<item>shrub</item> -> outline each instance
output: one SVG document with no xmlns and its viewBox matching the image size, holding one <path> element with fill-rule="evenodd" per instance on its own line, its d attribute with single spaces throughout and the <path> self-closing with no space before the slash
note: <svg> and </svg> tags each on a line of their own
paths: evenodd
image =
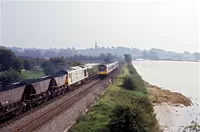
<svg viewBox="0 0 200 132">
<path fill-rule="evenodd" d="M 125 60 L 127 63 L 131 63 L 132 61 L 132 56 L 129 54 L 124 54 Z"/>
<path fill-rule="evenodd" d="M 144 82 L 143 80 L 137 72 L 133 65 L 130 63 L 131 64 L 127 64 L 127 67 L 130 74 L 128 74 L 128 75 L 124 77 L 123 81 L 123 85 L 122 85 L 125 89 L 130 90 L 139 90 L 146 93 L 147 91 L 145 87 Z"/>
<path fill-rule="evenodd" d="M 136 70 L 130 62 L 128 65 L 127 63 L 127 67 L 131 75 L 132 74 L 138 74 Z"/>
<path fill-rule="evenodd" d="M 134 81 L 132 77 L 128 75 L 129 76 L 124 77 L 123 83 L 123 87 L 128 90 L 136 90 L 137 87 L 134 85 Z"/>
<path fill-rule="evenodd" d="M 4 86 L 7 85 L 8 85 L 15 82 L 19 81 L 23 79 L 19 72 L 16 71 L 11 69 L 11 70 L 4 71 L 0 73 L 0 85 Z"/>
<path fill-rule="evenodd" d="M 122 85 L 125 89 L 130 90 L 135 90 L 146 91 L 146 88 L 145 88 L 143 80 L 137 75 L 133 74 L 135 75 L 128 75 L 124 77 L 123 81 L 123 85 Z"/>
<path fill-rule="evenodd" d="M 110 117 L 111 119 L 110 123 L 108 126 L 108 127 L 110 130 L 110 132 L 151 132 L 158 131 L 160 130 L 156 127 L 157 125 L 157 121 L 155 115 L 154 113 L 153 115 L 153 109 L 151 106 L 151 110 L 149 111 L 148 112 L 149 108 L 143 107 L 140 106 L 140 103 L 135 103 L 134 105 L 128 106 L 130 105 L 116 106 L 112 113 Z M 146 100 L 147 101 L 148 101 L 147 97 Z M 152 106 L 152 103 L 151 105 Z"/>
<path fill-rule="evenodd" d="M 141 119 L 138 119 L 140 111 L 140 109 L 139 108 L 134 110 L 135 109 L 133 109 L 129 106 L 118 106 L 113 110 L 113 114 L 111 116 L 111 121 L 109 127 L 111 132 L 132 132 L 130 131 L 135 132 L 144 132 L 141 127 L 141 123 L 143 123 L 139 120 Z"/>
</svg>

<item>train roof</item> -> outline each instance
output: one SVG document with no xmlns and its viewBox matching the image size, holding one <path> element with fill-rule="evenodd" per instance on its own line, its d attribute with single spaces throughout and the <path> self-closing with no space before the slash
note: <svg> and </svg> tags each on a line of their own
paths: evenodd
<svg viewBox="0 0 200 132">
<path fill-rule="evenodd" d="M 68 74 L 68 70 L 64 69 L 60 69 L 62 70 L 59 70 L 55 73 L 58 74 Z"/>
<path fill-rule="evenodd" d="M 55 75 L 51 75 L 38 78 L 34 79 L 30 79 L 24 80 L 20 82 L 16 82 L 8 85 L 6 86 L 0 86 L 0 91 L 3 91 L 15 88 L 20 87 L 24 85 L 27 85 L 38 82 L 52 78 L 54 78 L 60 76 L 61 76 L 68 73 L 70 71 L 81 69 L 85 68 L 89 68 L 88 67 L 84 65 L 82 65 L 78 66 L 70 67 L 70 69 L 62 69 L 57 71 Z"/>
<path fill-rule="evenodd" d="M 16 82 L 18 83 L 14 83 L 6 86 L 0 86 L 0 91 L 4 91 L 15 88 L 22 86 L 24 85 L 20 84 L 20 82 Z"/>
<path fill-rule="evenodd" d="M 72 70 L 76 70 L 86 68 L 88 67 L 84 65 L 79 65 L 81 66 L 77 66 L 71 67 Z"/>
<path fill-rule="evenodd" d="M 109 63 L 104 63 L 97 65 L 99 66 L 106 65 L 107 66 L 118 62 L 119 61 L 114 61 Z"/>
<path fill-rule="evenodd" d="M 61 69 L 56 72 L 56 74 L 68 74 L 68 72 L 75 70 L 83 69 L 87 69 L 88 67 L 84 65 L 82 65 L 78 66 L 70 67 L 70 69 Z"/>
<path fill-rule="evenodd" d="M 34 79 L 29 79 L 21 81 L 20 84 L 25 85 L 27 85 L 38 82 L 52 78 L 54 76 L 47 76 L 43 77 Z"/>
</svg>

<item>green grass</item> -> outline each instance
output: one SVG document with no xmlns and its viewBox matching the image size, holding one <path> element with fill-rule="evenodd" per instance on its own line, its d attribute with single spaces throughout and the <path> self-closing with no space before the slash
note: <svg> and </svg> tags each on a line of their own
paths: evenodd
<svg viewBox="0 0 200 132">
<path fill-rule="evenodd" d="M 77 121 L 69 131 L 70 132 L 103 132 L 107 132 L 111 131 L 110 127 L 111 121 L 113 124 L 113 118 L 112 116 L 114 112 L 118 106 L 125 106 L 129 108 L 131 108 L 133 113 L 138 113 L 137 117 L 134 117 L 134 122 L 136 122 L 137 123 L 133 125 L 136 125 L 140 127 L 141 132 L 150 132 L 159 131 L 159 129 L 158 124 L 153 111 L 153 106 L 147 94 L 144 90 L 128 90 L 122 87 L 123 82 L 126 76 L 130 75 L 130 68 L 127 68 L 127 65 L 125 65 L 122 70 L 120 74 L 117 78 L 101 98 L 97 102 L 86 114 L 79 117 Z M 137 86 L 140 87 L 141 83 L 138 83 Z M 137 74 L 136 70 L 133 74 Z"/>
<path fill-rule="evenodd" d="M 23 77 L 23 79 L 32 79 L 41 77 L 45 76 L 45 75 L 43 71 L 37 71 L 27 70 L 21 73 Z"/>
</svg>

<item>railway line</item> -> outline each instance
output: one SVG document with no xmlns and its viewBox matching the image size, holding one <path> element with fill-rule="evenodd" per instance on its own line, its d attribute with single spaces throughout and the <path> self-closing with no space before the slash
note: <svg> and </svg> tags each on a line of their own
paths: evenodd
<svg viewBox="0 0 200 132">
<path fill-rule="evenodd" d="M 56 105 L 52 108 L 52 106 L 47 112 L 43 112 L 40 116 L 36 117 L 31 120 L 24 122 L 19 126 L 15 127 L 11 129 L 10 130 L 8 125 L 6 129 L 3 130 L 5 131 L 22 132 L 22 131 L 26 132 L 28 131 L 32 131 L 44 124 L 55 116 L 56 116 L 64 110 L 71 106 L 72 105 L 78 100 L 84 96 L 92 90 L 95 86 L 99 84 L 100 80 L 98 79 L 93 82 L 93 83 L 86 87 L 82 87 L 80 91 L 76 92 L 72 95 L 68 97 L 65 101 L 63 101 L 60 103 Z"/>
<path fill-rule="evenodd" d="M 83 84 L 85 85 L 82 85 L 63 94 L 41 105 L 30 110 L 15 118 L 0 125 L 0 131 L 8 132 L 13 131 L 13 132 L 24 131 L 33 131 L 55 117 L 78 101 L 80 99 L 89 93 L 98 85 L 103 81 L 98 78 L 97 79 L 97 75 L 92 75 L 94 76 L 89 77 L 88 81 Z M 117 73 L 117 71 L 113 71 L 115 72 L 111 73 L 115 76 Z"/>
<path fill-rule="evenodd" d="M 87 82 L 86 81 L 84 85 L 79 86 L 75 89 L 71 89 L 70 91 L 63 94 L 43 104 L 28 111 L 4 123 L 0 124 L 0 131 L 8 132 L 15 131 L 15 132 L 24 130 L 24 128 L 28 128 L 29 124 L 36 122 L 34 121 L 39 121 L 38 123 L 37 125 L 32 125 L 36 127 L 31 127 L 32 129 L 37 127 L 39 126 L 39 122 L 41 123 L 41 121 L 38 120 L 41 119 L 43 120 L 42 123 L 45 124 L 44 119 L 40 118 L 41 117 L 47 115 L 44 113 L 52 114 L 49 112 L 52 111 L 52 109 L 55 113 L 56 106 L 57 107 L 61 106 L 64 102 L 61 101 L 67 101 L 68 99 L 68 102 L 77 95 L 79 94 L 79 95 L 85 91 L 87 93 L 85 90 L 91 89 L 91 86 L 94 86 L 89 84 L 93 84 L 96 83 L 100 80 L 97 77 L 96 73 L 95 75 L 91 76 Z M 48 108 L 45 108 L 49 110 L 51 111 L 49 111 L 45 110 L 44 111 L 40 110 L 46 107 L 47 105 Z M 33 116 L 31 115 L 35 113 L 37 114 Z M 68 103 L 72 105 L 74 103 Z M 48 104 L 50 106 L 48 107 Z M 50 116 L 49 115 L 48 120 Z M 61 112 L 60 109 L 59 111 Z M 69 104 L 68 106 L 70 106 Z M 55 115 L 54 113 L 53 115 Z M 51 117 L 53 117 L 52 115 Z M 47 119 L 46 121 L 48 121 Z M 29 128 L 28 130 L 30 130 Z M 52 104 L 54 105 L 51 105 Z M 21 123 L 18 123 L 19 122 Z"/>
</svg>

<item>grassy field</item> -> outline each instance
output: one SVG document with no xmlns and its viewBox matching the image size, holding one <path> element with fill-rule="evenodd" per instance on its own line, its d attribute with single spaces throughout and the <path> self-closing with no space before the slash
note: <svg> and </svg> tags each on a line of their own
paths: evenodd
<svg viewBox="0 0 200 132">
<path fill-rule="evenodd" d="M 127 132 L 131 131 L 140 132 L 156 132 L 160 131 L 153 109 L 153 106 L 145 89 L 144 90 L 144 85 L 143 81 L 137 73 L 134 67 L 129 66 L 125 65 L 119 76 L 117 78 L 100 99 L 85 115 L 79 117 L 77 121 L 69 131 L 70 132 Z M 133 77 L 136 89 L 132 90 L 129 90 L 123 87 L 123 83 L 126 78 L 131 75 Z"/>
<path fill-rule="evenodd" d="M 23 79 L 32 79 L 41 77 L 45 76 L 44 72 L 42 71 L 37 71 L 27 70 L 23 72 L 22 73 Z"/>
</svg>

